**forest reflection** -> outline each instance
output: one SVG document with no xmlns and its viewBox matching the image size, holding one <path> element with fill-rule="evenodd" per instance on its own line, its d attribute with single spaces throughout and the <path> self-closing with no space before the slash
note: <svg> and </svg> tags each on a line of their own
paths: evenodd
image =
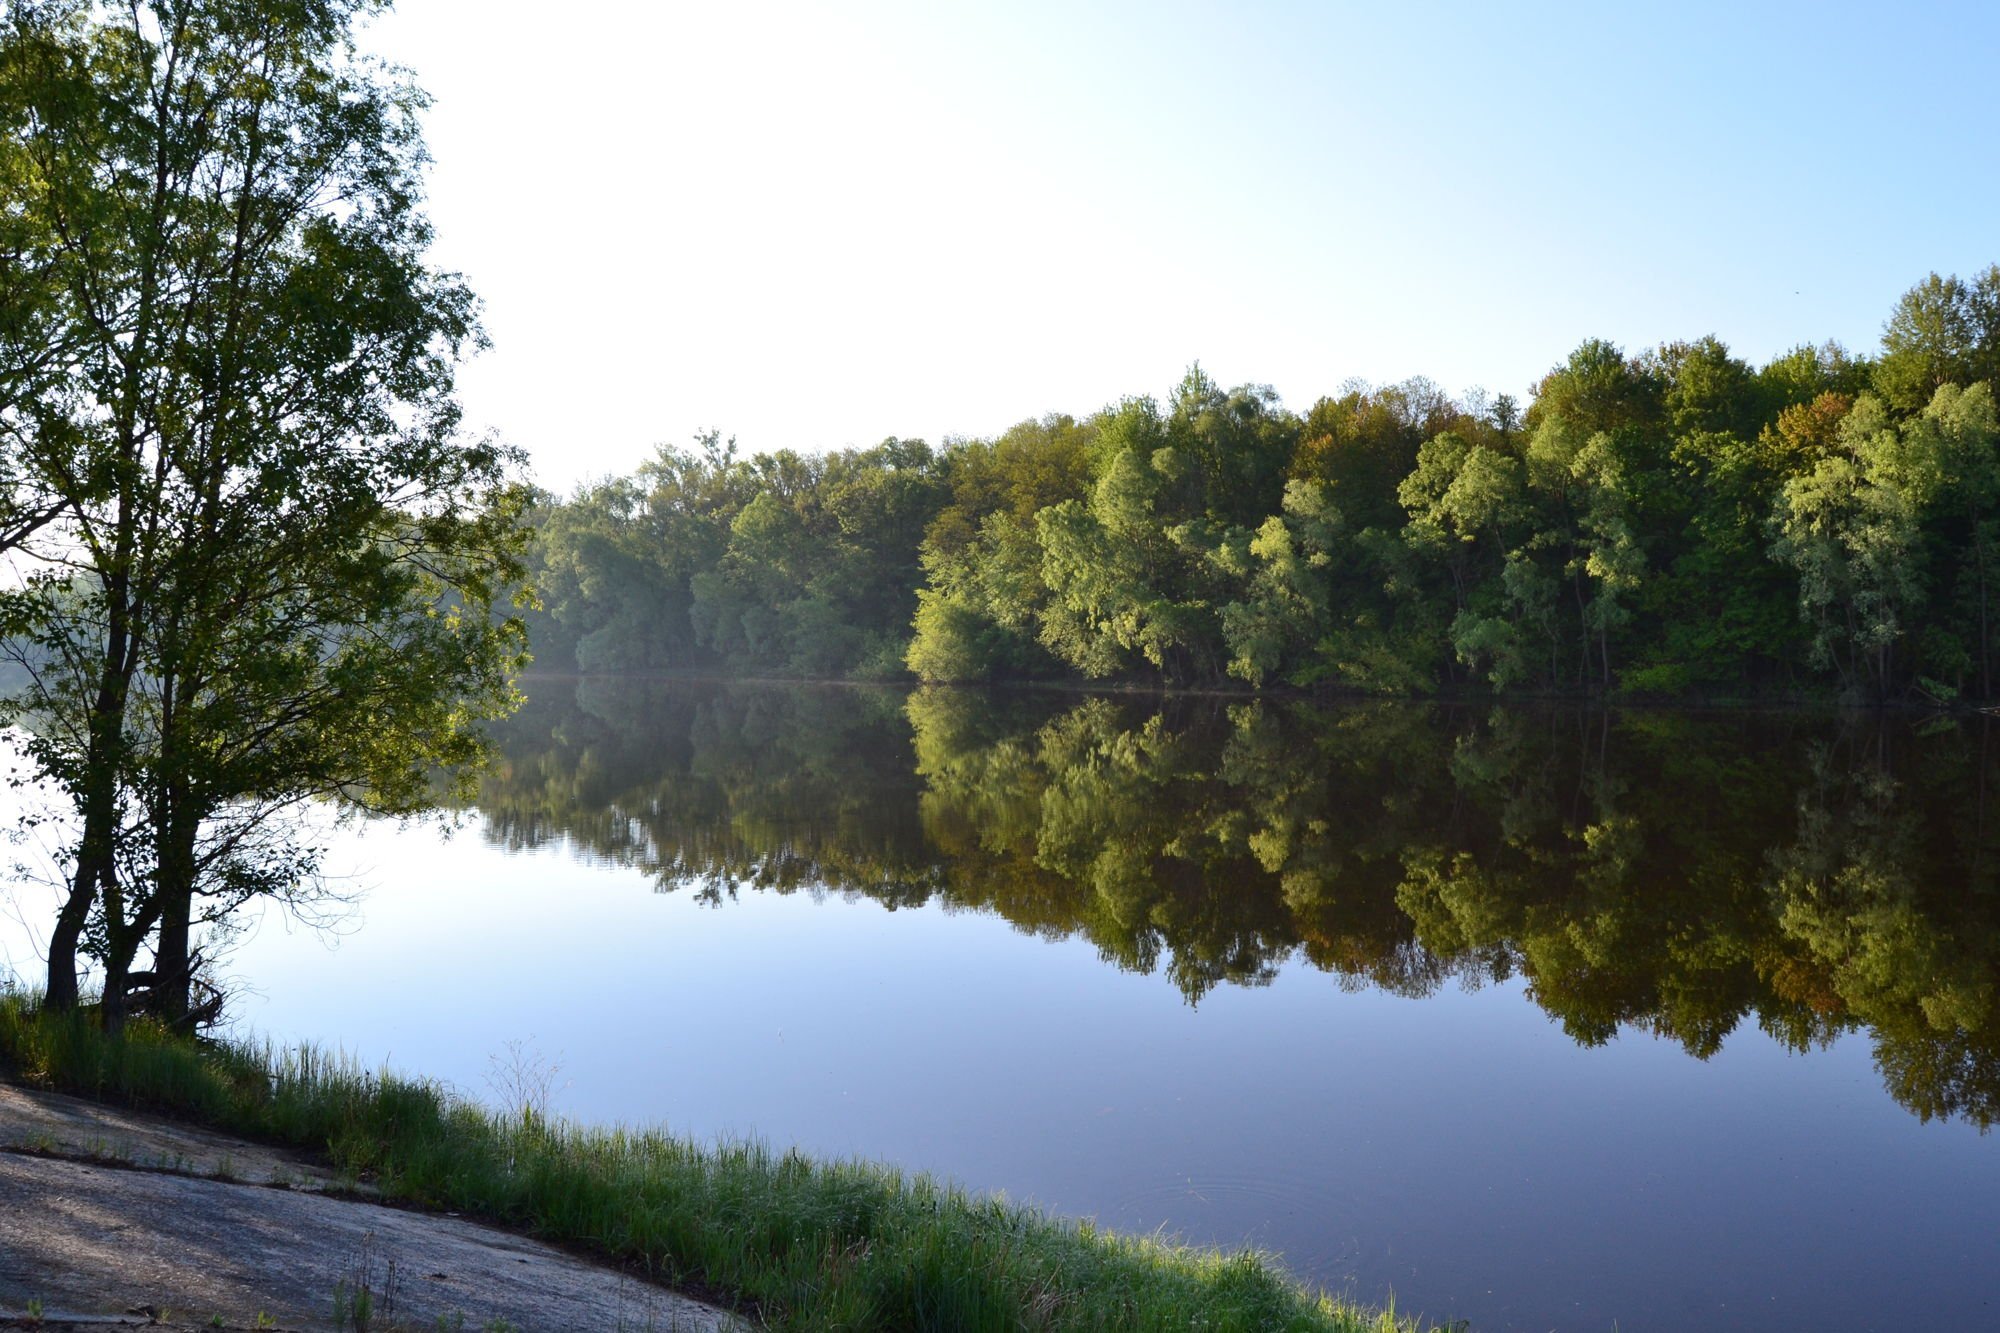
<svg viewBox="0 0 2000 1333">
<path fill-rule="evenodd" d="M 994 913 L 1037 936 L 1086 938 L 1117 967 L 1164 975 L 1193 1003 L 1219 985 L 1261 985 L 1299 957 L 1341 985 L 1415 997 L 1512 978 L 1580 1044 L 1603 1044 L 1623 1028 L 1657 1034 L 1706 1059 L 1746 1020 L 1799 1052 L 1866 1029 L 1887 1090 L 1912 1113 L 1990 1126 L 2000 1114 L 2000 849 L 1990 812 L 1996 755 L 1991 720 L 1847 714 L 1754 714 L 1259 701 L 589 679 L 539 682 L 500 736 L 503 754 L 478 798 L 488 839 L 513 849 L 562 844 L 720 904 L 746 890 L 851 892 L 893 907 L 930 903 Z"/>
</svg>

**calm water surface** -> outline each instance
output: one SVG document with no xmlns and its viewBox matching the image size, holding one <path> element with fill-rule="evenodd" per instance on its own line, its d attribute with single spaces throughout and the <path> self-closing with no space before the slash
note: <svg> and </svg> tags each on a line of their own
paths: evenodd
<svg viewBox="0 0 2000 1333">
<path fill-rule="evenodd" d="M 2000 742 L 1982 721 L 1924 728 L 1902 719 L 1255 704 L 936 692 L 544 681 L 503 736 L 506 757 L 459 833 L 377 827 L 338 836 L 334 860 L 370 891 L 337 940 L 268 919 L 233 957 L 248 1028 L 326 1042 L 490 1096 L 507 1065 L 553 1072 L 553 1108 L 587 1122 L 653 1123 L 891 1161 L 1123 1228 L 1271 1249 L 1304 1280 L 1487 1330 L 2000 1328 L 2000 1009 Z"/>
</svg>

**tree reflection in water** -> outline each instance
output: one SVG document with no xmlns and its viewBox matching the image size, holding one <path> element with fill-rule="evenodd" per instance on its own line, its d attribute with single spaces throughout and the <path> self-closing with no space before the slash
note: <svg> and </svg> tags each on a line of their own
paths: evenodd
<svg viewBox="0 0 2000 1333">
<path fill-rule="evenodd" d="M 1061 694 L 588 680 L 539 682 L 501 737 L 504 755 L 479 796 L 488 839 L 513 848 L 561 842 L 720 904 L 745 890 L 859 893 L 892 907 L 928 903 L 995 913 L 1037 936 L 1087 938 L 1112 965 L 1168 977 L 1193 1004 L 1218 985 L 1260 986 L 1296 957 L 1347 986 L 1413 996 L 1514 978 L 1579 1044 L 1602 1044 L 1623 1028 L 1663 1035 L 1705 1059 L 1746 1019 L 1800 1052 L 1866 1028 L 1887 1090 L 1920 1118 L 1961 1117 L 1985 1129 L 2000 1117 L 2000 915 L 1992 723 L 1858 714 L 1756 714 L 1092 697 Z"/>
</svg>

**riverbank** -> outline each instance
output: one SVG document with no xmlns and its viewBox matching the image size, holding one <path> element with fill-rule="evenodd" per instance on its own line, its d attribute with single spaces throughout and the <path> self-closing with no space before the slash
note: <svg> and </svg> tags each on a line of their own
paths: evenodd
<svg viewBox="0 0 2000 1333">
<path fill-rule="evenodd" d="M 1416 1333 L 1426 1325 L 1394 1313 L 1370 1311 L 1299 1288 L 1262 1255 L 1219 1253 L 1106 1232 L 869 1163 L 816 1161 L 754 1143 L 700 1144 L 657 1131 L 589 1130 L 521 1111 L 491 1114 L 425 1081 L 369 1073 L 311 1048 L 292 1050 L 182 1040 L 142 1023 L 110 1039 L 83 1018 L 45 1015 L 21 996 L 0 997 L 0 1075 L 24 1084 L 142 1108 L 255 1140 L 311 1153 L 345 1189 L 366 1187 L 387 1201 L 485 1220 L 648 1275 L 653 1280 L 713 1300 L 773 1329 L 1045 1330 L 1182 1328 L 1303 1333 Z"/>
<path fill-rule="evenodd" d="M 1478 683 L 1441 684 L 1425 691 L 1375 691 L 1325 684 L 1299 686 L 1275 680 L 1255 687 L 1226 679 L 1195 684 L 1141 678 L 1015 677 L 958 681 L 927 681 L 913 675 L 878 678 L 726 672 L 713 669 L 607 671 L 587 672 L 530 668 L 518 678 L 524 684 L 610 684 L 784 688 L 913 694 L 930 691 L 1006 696 L 1121 700 L 1164 705 L 1178 701 L 1214 701 L 1224 704 L 1260 702 L 1328 706 L 1430 705 L 1468 709 L 1551 708 L 1678 714 L 1875 714 L 1963 719 L 2000 715 L 2000 704 L 1979 696 L 1938 698 L 1920 694 L 1874 699 L 1845 695 L 1831 688 L 1650 689 L 1498 689 Z"/>
<path fill-rule="evenodd" d="M 145 1327 L 187 1333 L 253 1329 L 259 1333 L 519 1333 L 533 1329 L 619 1330 L 624 1333 L 750 1333 L 748 1324 L 614 1266 L 599 1264 L 505 1230 L 344 1193 L 333 1175 L 307 1156 L 140 1111 L 0 1082 L 0 1327 L 53 1330 Z"/>
</svg>

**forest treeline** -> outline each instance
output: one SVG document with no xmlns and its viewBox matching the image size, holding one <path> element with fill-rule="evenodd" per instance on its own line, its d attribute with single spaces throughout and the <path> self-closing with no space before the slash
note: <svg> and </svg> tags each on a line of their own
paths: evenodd
<svg viewBox="0 0 2000 1333">
<path fill-rule="evenodd" d="M 1855 699 L 1992 697 L 2000 613 L 2000 432 L 1992 392 L 2000 373 L 2000 265 L 1967 280 L 1932 275 L 1900 298 L 1874 356 L 1808 345 L 1754 367 L 1713 337 L 1633 353 L 1588 340 L 1539 382 L 1525 407 L 1507 395 L 1452 397 L 1424 378 L 1378 388 L 1354 382 L 1297 414 L 1263 386 L 1223 387 L 1195 367 L 1168 398 L 1132 397 L 1084 419 L 1052 414 L 988 439 L 744 457 L 715 433 L 561 499 L 544 495 L 536 517 L 534 646 L 542 669 L 593 672 L 723 669 L 764 674 L 960 681 L 1070 677 L 1184 686 L 1237 682 L 1418 694 L 1448 687 L 1659 693 L 1836 693 Z"/>
<path fill-rule="evenodd" d="M 1223 986 L 1259 986 L 1300 961 L 1341 985 L 1412 997 L 1514 980 L 1580 1044 L 1604 1044 L 1622 1029 L 1652 1032 L 1705 1059 L 1750 1023 L 1799 1052 L 1866 1030 L 1887 1090 L 1919 1116 L 2000 1122 L 2000 823 L 1989 816 L 2000 785 L 2000 723 L 1789 711 L 1711 716 L 1659 710 L 1106 696 L 935 689 L 904 691 L 605 680 L 534 683 L 477 795 L 486 837 L 511 848 L 562 845 L 720 904 L 744 892 L 854 893 L 893 909 L 929 904 L 994 914 L 1039 937 L 1087 939 L 1109 965 L 1164 977 L 1194 1004 Z"/>
</svg>

